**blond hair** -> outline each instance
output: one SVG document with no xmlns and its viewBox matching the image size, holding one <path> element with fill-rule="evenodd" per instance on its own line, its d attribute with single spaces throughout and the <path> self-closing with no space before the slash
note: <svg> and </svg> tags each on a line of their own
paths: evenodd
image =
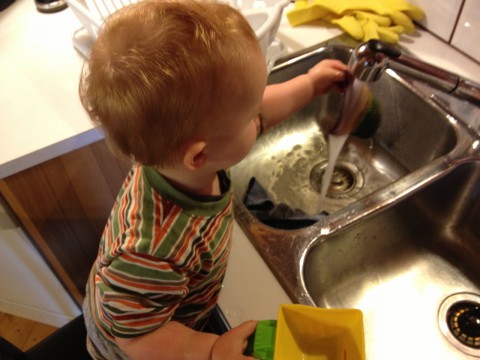
<svg viewBox="0 0 480 360">
<path fill-rule="evenodd" d="M 80 97 L 93 122 L 104 129 L 107 139 L 116 151 L 128 157 L 134 157 L 137 162 L 148 165 L 170 165 L 178 160 L 180 147 L 189 139 L 202 132 L 221 126 L 221 112 L 228 107 L 229 95 L 238 94 L 245 85 L 246 61 L 247 55 L 259 49 L 255 34 L 248 23 L 238 11 L 226 5 L 215 3 L 190 0 L 146 0 L 122 9 L 107 19 L 92 50 L 88 63 L 80 82 Z"/>
</svg>

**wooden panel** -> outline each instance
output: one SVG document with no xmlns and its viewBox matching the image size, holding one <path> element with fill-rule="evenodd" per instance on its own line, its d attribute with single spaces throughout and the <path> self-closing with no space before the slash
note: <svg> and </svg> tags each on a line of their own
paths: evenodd
<svg viewBox="0 0 480 360">
<path fill-rule="evenodd" d="M 27 232 L 77 303 L 81 303 L 88 274 L 97 252 L 98 243 L 106 221 L 119 189 L 131 165 L 120 161 L 111 155 L 103 140 L 4 179 L 0 183 L 0 191 L 23 225 Z"/>
<path fill-rule="evenodd" d="M 25 351 L 38 343 L 53 333 L 57 328 L 30 320 L 4 313 L 0 313 L 0 337 L 2 337 L 21 350 Z"/>
</svg>

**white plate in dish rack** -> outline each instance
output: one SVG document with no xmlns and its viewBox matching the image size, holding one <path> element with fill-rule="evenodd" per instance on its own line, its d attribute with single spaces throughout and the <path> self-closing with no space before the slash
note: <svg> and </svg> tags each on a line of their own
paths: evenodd
<svg viewBox="0 0 480 360">
<path fill-rule="evenodd" d="M 285 50 L 283 44 L 275 38 L 280 23 L 284 8 L 289 4 L 290 0 L 223 0 L 228 4 L 240 10 L 244 15 L 252 27 L 256 34 L 270 70 L 273 65 L 274 61 L 284 54 Z M 96 38 L 105 18 L 119 9 L 125 6 L 140 0 L 67 0 L 69 6 L 82 23 L 83 27 L 74 33 L 73 43 L 76 49 L 87 58 L 92 45 Z"/>
</svg>

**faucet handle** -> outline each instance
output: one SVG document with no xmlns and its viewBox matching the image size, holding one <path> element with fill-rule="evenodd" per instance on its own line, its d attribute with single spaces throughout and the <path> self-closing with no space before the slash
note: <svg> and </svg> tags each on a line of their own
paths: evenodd
<svg viewBox="0 0 480 360">
<path fill-rule="evenodd" d="M 372 46 L 368 41 L 357 46 L 352 53 L 348 66 L 349 65 L 352 75 L 356 78 L 362 81 L 377 81 L 388 64 L 388 59 L 386 55 L 381 52 L 376 52 L 375 46 Z"/>
<path fill-rule="evenodd" d="M 349 65 L 353 75 L 360 80 L 369 82 L 370 81 L 377 81 L 380 77 L 382 73 L 389 65 L 389 59 L 394 59 L 402 57 L 402 52 L 394 46 L 385 43 L 381 41 L 372 39 L 357 46 L 354 50 L 350 59 Z"/>
<path fill-rule="evenodd" d="M 378 40 L 371 40 L 357 46 L 352 53 L 349 64 L 352 74 L 359 80 L 368 82 L 378 80 L 385 69 L 389 68 L 393 70 L 423 82 L 435 88 L 457 97 L 471 102 L 480 106 L 480 85 L 470 80 L 462 78 L 458 75 L 402 53 L 398 48 L 384 43 Z"/>
<path fill-rule="evenodd" d="M 386 55 L 391 58 L 397 58 L 401 56 L 402 52 L 396 47 L 392 45 L 386 43 L 379 40 L 372 39 L 365 43 L 368 47 L 368 48 L 377 53 L 382 53 Z"/>
</svg>

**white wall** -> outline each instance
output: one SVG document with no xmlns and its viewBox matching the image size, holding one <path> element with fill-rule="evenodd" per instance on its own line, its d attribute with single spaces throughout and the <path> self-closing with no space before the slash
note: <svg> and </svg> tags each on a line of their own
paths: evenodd
<svg viewBox="0 0 480 360">
<path fill-rule="evenodd" d="M 480 61 L 480 48 L 478 39 L 480 32 L 480 0 L 466 0 L 457 26 L 453 36 L 452 45 L 468 54 L 478 61 Z M 474 79 L 479 82 L 480 82 L 480 79 Z"/>
<path fill-rule="evenodd" d="M 442 39 L 449 42 L 454 31 L 459 11 L 460 11 L 463 0 L 406 0 L 421 8 L 426 13 L 426 17 L 420 22 L 420 24 L 434 33 Z"/>
<path fill-rule="evenodd" d="M 425 19 L 419 22 L 421 25 L 442 39 L 471 57 L 480 63 L 480 47 L 477 45 L 478 41 L 477 37 L 480 32 L 480 0 L 406 0 L 421 8 L 425 11 L 426 15 Z"/>
<path fill-rule="evenodd" d="M 81 313 L 80 310 L 69 296 L 20 227 L 15 222 L 7 211 L 4 203 L 0 197 L 0 311 L 54 326 L 60 327 Z"/>
</svg>

